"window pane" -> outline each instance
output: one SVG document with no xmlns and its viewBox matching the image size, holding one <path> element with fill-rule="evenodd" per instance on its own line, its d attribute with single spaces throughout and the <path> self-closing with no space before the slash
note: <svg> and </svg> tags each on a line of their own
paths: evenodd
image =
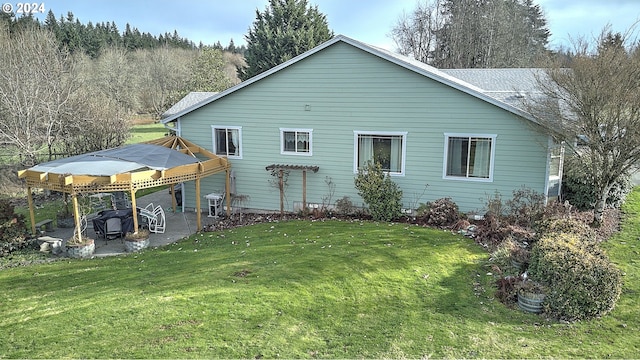
<svg viewBox="0 0 640 360">
<path fill-rule="evenodd" d="M 467 172 L 467 167 L 468 145 L 469 141 L 468 138 L 452 137 L 449 140 L 448 148 L 447 169 L 447 176 L 466 176 Z"/>
<path fill-rule="evenodd" d="M 227 153 L 228 155 L 239 156 L 239 130 L 237 129 L 227 129 Z"/>
<path fill-rule="evenodd" d="M 283 132 L 283 137 L 284 151 L 295 152 L 296 148 L 296 141 L 295 132 Z"/>
<path fill-rule="evenodd" d="M 237 129 L 215 128 L 215 153 L 218 155 L 224 155 L 239 156 L 239 130 Z"/>
<path fill-rule="evenodd" d="M 400 173 L 402 170 L 402 136 L 366 135 L 358 135 L 358 168 L 366 166 L 367 162 L 374 161 L 381 164 L 383 170 L 389 172 Z"/>
<path fill-rule="evenodd" d="M 305 132 L 298 132 L 297 135 L 297 152 L 309 152 L 309 133 Z"/>
<path fill-rule="evenodd" d="M 484 178 L 489 178 L 490 161 L 491 151 L 491 139 L 483 138 L 471 138 L 471 147 L 469 153 L 469 177 Z"/>
<path fill-rule="evenodd" d="M 453 176 L 473 178 L 489 178 L 491 163 L 491 156 L 492 138 L 455 137 L 448 137 L 447 164 L 446 176 Z"/>
<path fill-rule="evenodd" d="M 226 137 L 226 129 L 215 129 L 215 142 L 216 146 L 215 153 L 219 155 L 227 155 L 226 142 L 227 142 Z"/>
</svg>

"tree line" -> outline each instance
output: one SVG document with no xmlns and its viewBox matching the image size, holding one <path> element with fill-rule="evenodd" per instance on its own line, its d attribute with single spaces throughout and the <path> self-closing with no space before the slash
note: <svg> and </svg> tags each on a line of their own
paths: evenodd
<svg viewBox="0 0 640 360">
<path fill-rule="evenodd" d="M 14 32 L 27 28 L 43 28 L 53 33 L 60 47 L 64 47 L 71 53 L 81 51 L 92 58 L 97 58 L 103 50 L 112 47 L 120 47 L 130 51 L 163 47 L 177 48 L 191 50 L 204 48 L 206 46 L 201 42 L 197 45 L 192 41 L 179 35 L 176 30 L 155 36 L 147 32 L 141 32 L 138 28 L 126 23 L 124 31 L 120 31 L 114 21 L 107 21 L 94 24 L 92 22 L 82 23 L 71 11 L 65 16 L 56 17 L 52 10 L 49 10 L 43 24 L 31 14 L 18 17 L 12 14 L 0 13 L 0 22 L 5 22 L 10 32 Z M 241 54 L 246 50 L 245 46 L 236 46 L 231 38 L 229 45 L 224 48 L 219 41 L 210 46 L 216 49 L 233 53 Z"/>
</svg>

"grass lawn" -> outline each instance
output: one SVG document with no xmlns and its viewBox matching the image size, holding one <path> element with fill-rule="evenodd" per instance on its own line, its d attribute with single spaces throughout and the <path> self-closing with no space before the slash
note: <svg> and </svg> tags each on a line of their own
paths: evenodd
<svg viewBox="0 0 640 360">
<path fill-rule="evenodd" d="M 167 131 L 163 124 L 159 123 L 151 123 L 147 124 L 132 125 L 130 132 L 132 134 L 126 143 L 129 144 L 139 143 L 164 137 Z"/>
<path fill-rule="evenodd" d="M 401 224 L 339 221 L 295 221 L 260 224 L 221 232 L 197 234 L 178 243 L 134 255 L 88 260 L 64 260 L 46 264 L 0 270 L 0 313 L 0 357 L 5 358 L 258 358 L 400 358 L 405 357 L 526 358 L 541 357 L 564 358 L 634 358 L 640 354 L 640 318 L 638 314 L 638 237 L 640 233 L 640 190 L 632 194 L 624 230 L 605 246 L 626 274 L 623 293 L 617 308 L 605 318 L 581 323 L 561 323 L 505 307 L 493 297 L 492 283 L 494 279 L 486 265 L 488 254 L 471 240 L 442 231 Z"/>
</svg>

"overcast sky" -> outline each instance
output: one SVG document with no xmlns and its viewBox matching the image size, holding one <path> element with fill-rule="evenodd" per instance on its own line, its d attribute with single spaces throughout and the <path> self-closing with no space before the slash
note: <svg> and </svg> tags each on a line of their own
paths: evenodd
<svg viewBox="0 0 640 360">
<path fill-rule="evenodd" d="M 255 19 L 256 10 L 264 11 L 269 0 L 90 0 L 48 0 L 41 2 L 47 10 L 52 9 L 57 18 L 71 11 L 82 23 L 115 21 L 120 31 L 124 30 L 126 22 L 142 31 L 157 35 L 177 30 L 180 35 L 197 43 L 214 44 L 218 41 L 225 47 L 232 38 L 236 45 L 243 44 L 245 35 Z M 568 45 L 571 38 L 598 36 L 602 28 L 608 24 L 616 31 L 624 31 L 640 18 L 640 0 L 534 0 L 535 4 L 541 5 L 551 33 L 551 46 Z M 309 0 L 310 4 L 318 6 L 319 11 L 327 16 L 330 29 L 336 34 L 342 34 L 369 44 L 382 47 L 394 51 L 395 47 L 388 34 L 397 20 L 404 12 L 409 13 L 414 9 L 418 0 Z M 44 19 L 45 14 L 37 17 Z"/>
</svg>

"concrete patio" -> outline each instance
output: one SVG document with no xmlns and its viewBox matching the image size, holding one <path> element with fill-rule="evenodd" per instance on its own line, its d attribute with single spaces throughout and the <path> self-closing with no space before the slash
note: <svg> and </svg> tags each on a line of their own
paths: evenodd
<svg viewBox="0 0 640 360">
<path fill-rule="evenodd" d="M 161 206 L 165 210 L 166 224 L 166 228 L 164 233 L 151 233 L 149 248 L 159 247 L 172 243 L 189 236 L 197 232 L 196 213 L 192 211 L 183 213 L 179 206 L 174 214 L 171 205 L 171 196 L 167 190 L 161 190 L 145 196 L 137 198 L 137 207 L 143 207 L 150 203 Z M 99 257 L 117 255 L 126 253 L 125 249 L 124 240 L 119 238 L 108 240 L 96 235 L 90 218 L 89 218 L 87 230 L 87 235 L 95 240 L 95 251 L 94 256 Z M 54 227 L 54 230 L 47 232 L 45 236 L 67 240 L 73 235 L 74 228 L 60 228 Z M 202 226 L 212 223 L 214 219 L 207 217 L 207 212 L 203 212 L 202 217 Z M 64 252 L 59 256 L 66 256 Z"/>
</svg>

